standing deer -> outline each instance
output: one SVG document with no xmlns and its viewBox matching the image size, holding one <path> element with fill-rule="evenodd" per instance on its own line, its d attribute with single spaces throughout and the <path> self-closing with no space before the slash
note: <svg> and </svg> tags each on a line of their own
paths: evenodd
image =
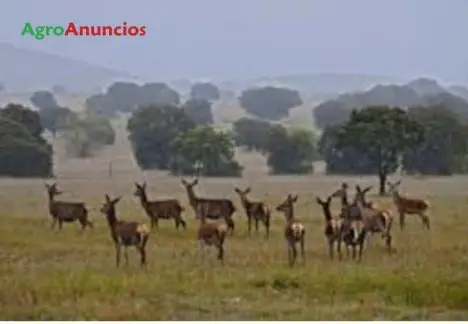
<svg viewBox="0 0 468 324">
<path fill-rule="evenodd" d="M 185 230 L 186 224 L 181 215 L 184 210 L 180 203 L 177 199 L 170 199 L 151 201 L 148 200 L 146 192 L 146 181 L 141 185 L 135 182 L 136 189 L 134 193 L 134 196 L 138 197 L 143 208 L 147 215 L 151 221 L 151 226 L 152 230 L 154 227 L 158 228 L 159 219 L 174 219 L 176 229 L 179 229 L 179 226 L 182 226 Z"/>
<path fill-rule="evenodd" d="M 88 211 L 85 206 L 85 203 L 81 202 L 72 202 L 56 201 L 55 197 L 63 193 L 57 189 L 57 184 L 53 183 L 52 185 L 44 184 L 47 190 L 48 198 L 49 212 L 52 218 L 51 228 L 54 229 L 58 222 L 58 229 L 61 230 L 64 222 L 66 223 L 78 221 L 81 225 L 82 231 L 87 227 L 93 228 L 93 223 L 89 221 L 88 216 Z"/>
<path fill-rule="evenodd" d="M 197 237 L 200 245 L 201 255 L 203 260 L 204 258 L 206 246 L 214 246 L 218 250 L 218 254 L 217 258 L 224 264 L 224 245 L 228 229 L 228 227 L 225 222 L 223 222 L 216 220 L 211 222 L 207 222 L 206 219 L 208 213 L 206 209 L 210 208 L 208 204 L 197 204 L 196 210 L 197 218 L 200 219 L 200 225 L 197 232 Z"/>
<path fill-rule="evenodd" d="M 389 188 L 389 192 L 391 192 L 393 197 L 393 201 L 399 215 L 400 229 L 404 229 L 405 221 L 405 214 L 414 215 L 418 215 L 421 220 L 426 228 L 430 230 L 430 220 L 427 214 L 427 212 L 430 207 L 429 202 L 425 200 L 416 198 L 412 198 L 400 195 L 398 188 L 401 183 L 401 179 L 394 183 L 387 181 Z"/>
<path fill-rule="evenodd" d="M 336 217 L 332 215 L 330 206 L 332 198 L 330 195 L 324 202 L 320 197 L 316 197 L 317 203 L 322 207 L 322 211 L 325 219 L 325 225 L 324 232 L 329 248 L 329 253 L 330 259 L 334 259 L 334 246 L 336 243 L 336 247 L 340 260 L 342 259 L 341 246 L 343 230 L 344 221 L 341 217 Z"/>
<path fill-rule="evenodd" d="M 124 246 L 124 254 L 127 266 L 128 264 L 128 253 L 127 248 L 130 246 L 135 246 L 140 255 L 140 262 L 142 266 L 146 265 L 146 246 L 150 233 L 149 229 L 146 225 L 135 222 L 121 221 L 117 219 L 116 210 L 116 204 L 120 201 L 121 197 L 111 199 L 106 193 L 105 200 L 100 210 L 106 217 L 112 239 L 114 243 L 116 251 L 116 266 L 120 266 L 121 247 Z"/>
<path fill-rule="evenodd" d="M 235 226 L 232 216 L 236 209 L 233 203 L 230 199 L 200 198 L 195 193 L 193 187 L 198 184 L 198 177 L 190 183 L 184 179 L 181 180 L 182 184 L 186 189 L 190 205 L 194 211 L 195 215 L 197 219 L 204 213 L 204 217 L 211 220 L 224 219 L 232 235 L 234 230 Z"/>
<path fill-rule="evenodd" d="M 242 190 L 236 187 L 234 190 L 239 196 L 247 216 L 248 220 L 248 232 L 250 236 L 251 232 L 252 219 L 255 223 L 255 229 L 258 234 L 258 224 L 260 220 L 264 224 L 266 232 L 266 238 L 270 237 L 269 236 L 270 224 L 270 211 L 264 202 L 260 201 L 251 201 L 246 195 L 251 192 L 251 187 L 249 187 L 244 190 Z"/>
<path fill-rule="evenodd" d="M 381 233 L 383 238 L 385 239 L 385 242 L 388 252 L 391 252 L 392 248 L 391 246 L 392 240 L 391 230 L 393 222 L 393 218 L 391 212 L 387 210 L 383 209 L 379 209 L 372 207 L 366 202 L 365 197 L 366 192 L 369 191 L 371 187 L 365 188 L 369 190 L 365 191 L 361 189 L 359 185 L 356 185 L 356 191 L 355 202 L 359 209 L 361 218 L 363 222 L 364 228 L 369 234 L 377 233 Z"/>
<path fill-rule="evenodd" d="M 291 267 L 295 264 L 297 257 L 297 249 L 296 245 L 299 244 L 300 246 L 301 257 L 304 264 L 305 262 L 305 229 L 304 225 L 295 219 L 294 210 L 294 205 L 297 201 L 298 197 L 297 195 L 293 197 L 289 193 L 284 201 L 276 207 L 276 211 L 281 212 L 285 215 L 286 223 L 284 229 L 284 234 L 286 241 L 288 249 L 288 256 L 289 266 Z"/>
</svg>

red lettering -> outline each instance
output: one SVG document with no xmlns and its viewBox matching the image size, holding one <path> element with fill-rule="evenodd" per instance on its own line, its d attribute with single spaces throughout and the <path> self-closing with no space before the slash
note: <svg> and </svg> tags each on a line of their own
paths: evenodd
<svg viewBox="0 0 468 324">
<path fill-rule="evenodd" d="M 107 35 L 111 36 L 113 35 L 113 31 L 111 26 L 103 26 L 102 29 L 103 36 L 109 36 Z"/>
<path fill-rule="evenodd" d="M 125 22 L 123 22 L 123 36 L 127 36 L 127 23 Z"/>
<path fill-rule="evenodd" d="M 91 35 L 94 36 L 101 36 L 101 28 L 103 27 L 99 26 L 92 26 L 90 27 L 91 31 Z"/>
<path fill-rule="evenodd" d="M 131 36 L 137 36 L 139 33 L 139 28 L 136 26 L 132 26 L 128 28 L 128 34 Z"/>
<path fill-rule="evenodd" d="M 146 34 L 146 26 L 142 26 L 141 28 L 140 26 L 140 36 L 145 36 Z"/>
<path fill-rule="evenodd" d="M 70 33 L 76 36 L 80 35 L 79 34 L 77 29 L 74 23 L 72 22 L 70 22 L 67 27 L 66 32 L 65 30 L 65 34 L 67 37 Z"/>
<path fill-rule="evenodd" d="M 83 36 L 85 33 L 86 31 L 86 36 L 89 36 L 90 32 L 89 27 L 87 26 L 80 26 L 79 31 L 80 36 Z"/>
<path fill-rule="evenodd" d="M 114 30 L 114 35 L 118 36 L 122 36 L 121 32 L 119 30 L 123 27 L 119 26 L 117 27 L 115 27 Z"/>
</svg>

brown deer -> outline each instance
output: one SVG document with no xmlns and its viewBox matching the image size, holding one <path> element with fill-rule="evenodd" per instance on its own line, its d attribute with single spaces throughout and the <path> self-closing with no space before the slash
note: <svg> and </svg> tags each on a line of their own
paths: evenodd
<svg viewBox="0 0 468 324">
<path fill-rule="evenodd" d="M 182 184 L 186 189 L 190 205 L 194 211 L 195 215 L 197 219 L 200 217 L 201 213 L 205 213 L 204 218 L 212 220 L 224 219 L 229 228 L 232 236 L 235 226 L 235 224 L 232 218 L 232 216 L 236 209 L 233 203 L 230 199 L 202 198 L 198 197 L 195 193 L 193 187 L 198 184 L 198 177 L 190 183 L 184 179 L 181 180 Z"/>
<path fill-rule="evenodd" d="M 186 229 L 186 223 L 181 215 L 184 210 L 180 203 L 177 199 L 168 199 L 152 201 L 148 200 L 146 192 L 146 182 L 143 182 L 141 185 L 135 182 L 136 189 L 134 193 L 134 196 L 138 197 L 143 208 L 145 212 L 151 221 L 151 226 L 152 230 L 154 227 L 158 228 L 159 219 L 174 219 L 175 223 L 175 228 L 179 230 L 179 225 Z"/>
<path fill-rule="evenodd" d="M 100 210 L 106 217 L 110 231 L 111 237 L 114 243 L 116 251 L 116 266 L 120 266 L 121 247 L 124 246 L 124 254 L 127 266 L 128 264 L 128 253 L 127 248 L 130 246 L 135 246 L 140 255 L 140 262 L 142 266 L 146 265 L 146 246 L 150 233 L 150 231 L 146 225 L 135 222 L 121 221 L 117 219 L 116 210 L 116 205 L 122 197 L 111 199 L 106 193 L 105 200 Z"/>
<path fill-rule="evenodd" d="M 46 190 L 47 188 L 49 213 L 52 218 L 51 228 L 54 229 L 58 222 L 58 229 L 61 230 L 64 222 L 69 223 L 77 221 L 81 224 L 82 231 L 87 227 L 93 228 L 92 222 L 88 218 L 88 211 L 84 202 L 72 202 L 56 201 L 55 197 L 63 193 L 57 189 L 57 183 L 50 184 L 45 184 Z"/>
<path fill-rule="evenodd" d="M 428 229 L 430 229 L 430 220 L 427 214 L 430 207 L 429 201 L 425 200 L 416 198 L 412 198 L 400 195 L 398 188 L 401 183 L 401 180 L 399 180 L 394 183 L 387 181 L 389 187 L 389 191 L 393 197 L 393 201 L 399 215 L 400 229 L 404 229 L 405 221 L 405 214 L 414 215 L 418 215 L 422 222 L 424 226 Z"/>
<path fill-rule="evenodd" d="M 362 190 L 358 184 L 356 187 L 356 195 L 354 200 L 359 209 L 361 218 L 365 229 L 369 234 L 380 233 L 385 240 L 385 244 L 389 253 L 392 249 L 392 237 L 391 232 L 393 221 L 393 217 L 390 211 L 384 209 L 376 208 L 366 202 L 365 198 L 365 194 L 369 191 L 371 187 L 366 188 L 367 191 Z"/>
<path fill-rule="evenodd" d="M 285 237 L 288 249 L 288 256 L 289 266 L 291 267 L 295 264 L 297 257 L 297 249 L 296 245 L 299 244 L 300 248 L 301 256 L 303 262 L 305 265 L 305 229 L 304 225 L 295 219 L 294 210 L 294 203 L 296 203 L 298 199 L 297 195 L 293 197 L 290 193 L 284 201 L 276 207 L 276 211 L 281 212 L 285 215 L 286 223 L 284 229 L 284 237 Z"/>
<path fill-rule="evenodd" d="M 201 255 L 203 260 L 204 258 L 206 246 L 214 246 L 218 250 L 218 254 L 217 258 L 224 264 L 224 245 L 228 230 L 228 227 L 225 222 L 222 222 L 217 220 L 209 222 L 206 221 L 206 216 L 208 215 L 208 211 L 206 209 L 210 208 L 208 204 L 198 204 L 196 210 L 197 218 L 200 219 L 200 225 L 197 232 L 197 237 L 200 245 Z"/>
<path fill-rule="evenodd" d="M 329 253 L 330 259 L 334 259 L 334 246 L 336 243 L 336 247 L 340 261 L 342 258 L 341 247 L 343 228 L 344 222 L 342 218 L 333 216 L 331 212 L 330 203 L 331 205 L 332 198 L 330 195 L 324 202 L 320 197 L 316 197 L 317 203 L 322 207 L 322 211 L 325 219 L 325 225 L 324 232 L 329 248 Z"/>
<path fill-rule="evenodd" d="M 239 196 L 242 204 L 246 213 L 248 220 L 248 232 L 250 236 L 251 232 L 252 219 L 255 223 L 255 229 L 258 234 L 258 224 L 260 220 L 264 224 L 266 233 L 265 235 L 267 239 L 269 237 L 270 223 L 270 211 L 264 202 L 260 201 L 251 201 L 247 196 L 251 191 L 251 186 L 243 190 L 236 187 L 234 190 Z"/>
</svg>

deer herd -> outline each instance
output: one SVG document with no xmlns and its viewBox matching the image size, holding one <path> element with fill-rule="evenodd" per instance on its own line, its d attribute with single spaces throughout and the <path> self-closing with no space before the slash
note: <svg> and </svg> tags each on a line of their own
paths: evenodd
<svg viewBox="0 0 468 324">
<path fill-rule="evenodd" d="M 324 234 L 328 247 L 329 258 L 333 259 L 336 251 L 340 260 L 342 259 L 342 246 L 343 242 L 348 256 L 350 247 L 352 251 L 352 258 L 361 261 L 365 242 L 377 232 L 383 238 L 388 252 L 393 251 L 392 236 L 393 215 L 391 210 L 380 208 L 366 198 L 366 194 L 371 190 L 372 185 L 363 189 L 357 184 L 354 199 L 350 202 L 348 198 L 348 185 L 344 182 L 340 188 L 324 199 L 316 196 L 316 202 L 321 207 L 324 219 Z M 182 214 L 185 210 L 178 199 L 148 200 L 145 183 L 135 183 L 134 196 L 138 198 L 142 208 L 150 220 L 151 228 L 140 222 L 118 220 L 116 206 L 122 197 L 112 198 L 105 194 L 103 204 L 99 210 L 106 218 L 112 240 L 116 250 L 116 266 L 120 265 L 121 251 L 123 247 L 126 264 L 128 264 L 128 247 L 135 247 L 140 256 L 141 266 L 147 265 L 146 247 L 152 229 L 158 228 L 159 220 L 174 220 L 176 230 L 187 226 Z M 200 197 L 196 194 L 194 188 L 199 182 L 198 175 L 191 183 L 183 178 L 181 182 L 186 191 L 190 206 L 200 224 L 197 231 L 197 237 L 203 259 L 207 245 L 215 247 L 218 253 L 217 257 L 222 264 L 224 260 L 226 238 L 234 233 L 235 225 L 233 218 L 236 208 L 231 200 Z M 289 266 L 293 266 L 296 262 L 299 247 L 302 262 L 305 263 L 305 247 L 306 229 L 303 223 L 296 218 L 294 207 L 298 199 L 297 195 L 288 194 L 282 203 L 273 209 L 285 216 L 284 237 L 287 245 Z M 46 184 L 49 212 L 52 218 L 51 228 L 62 229 L 63 223 L 78 222 L 81 226 L 81 232 L 87 227 L 93 228 L 93 224 L 88 218 L 88 210 L 83 202 L 68 202 L 56 200 L 56 196 L 62 193 L 55 184 Z M 418 215 L 425 227 L 430 229 L 430 222 L 427 212 L 430 206 L 428 202 L 422 199 L 406 197 L 401 195 L 398 190 L 401 180 L 387 183 L 398 215 L 400 228 L 404 229 L 405 215 Z M 251 191 L 250 187 L 243 190 L 236 187 L 234 190 L 238 195 L 247 218 L 249 235 L 251 235 L 252 223 L 254 221 L 256 234 L 259 230 L 259 224 L 263 225 L 266 239 L 270 237 L 271 211 L 265 202 L 250 200 L 248 196 Z M 339 213 L 333 214 L 331 208 L 333 198 L 339 198 L 342 207 Z"/>
</svg>

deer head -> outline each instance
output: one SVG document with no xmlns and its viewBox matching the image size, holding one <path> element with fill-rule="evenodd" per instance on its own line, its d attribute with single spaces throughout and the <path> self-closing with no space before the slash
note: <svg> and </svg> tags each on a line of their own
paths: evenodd
<svg viewBox="0 0 468 324">
<path fill-rule="evenodd" d="M 290 220 L 293 216 L 293 211 L 294 203 L 298 201 L 298 197 L 297 195 L 293 196 L 289 193 L 288 195 L 284 201 L 275 208 L 277 212 L 283 212 L 288 220 Z"/>
<path fill-rule="evenodd" d="M 100 212 L 106 215 L 108 215 L 112 213 L 115 213 L 115 207 L 117 203 L 121 200 L 122 196 L 120 196 L 114 199 L 111 199 L 108 194 L 105 194 L 105 201 L 100 209 Z"/>
<path fill-rule="evenodd" d="M 135 186 L 136 188 L 134 194 L 134 196 L 141 198 L 145 197 L 146 195 L 146 181 L 140 185 L 139 183 L 135 182 Z"/>
<path fill-rule="evenodd" d="M 394 193 L 398 193 L 398 190 L 401 183 L 401 179 L 393 183 L 391 181 L 387 181 L 388 189 L 389 189 L 389 193 L 394 194 Z"/>
<path fill-rule="evenodd" d="M 238 188 L 239 187 L 235 187 L 234 191 L 238 194 L 243 201 L 246 200 L 247 197 L 245 196 L 251 192 L 251 187 L 247 187 L 247 188 L 243 190 Z"/>
<path fill-rule="evenodd" d="M 48 194 L 50 200 L 53 200 L 54 197 L 59 195 L 63 193 L 63 192 L 58 190 L 57 188 L 57 184 L 55 183 L 54 183 L 50 185 L 46 183 L 45 186 L 47 190 Z"/>
</svg>

